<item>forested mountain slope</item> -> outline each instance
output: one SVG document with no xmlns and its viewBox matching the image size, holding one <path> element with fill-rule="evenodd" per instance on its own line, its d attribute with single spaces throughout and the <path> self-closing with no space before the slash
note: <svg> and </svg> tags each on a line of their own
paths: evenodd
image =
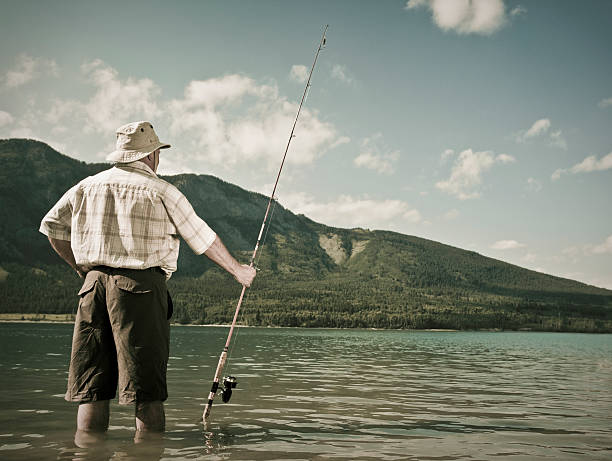
<svg viewBox="0 0 612 461">
<path fill-rule="evenodd" d="M 586 331 L 612 331 L 612 291 L 536 272 L 433 241 L 392 232 L 334 228 L 320 224 L 276 205 L 267 240 L 257 264 L 261 269 L 244 305 L 242 323 L 253 325 L 404 328 L 487 328 Z M 85 177 L 109 167 L 105 164 L 87 164 L 62 155 L 42 142 L 20 139 L 0 140 L 0 270 L 0 312 L 70 313 L 75 310 L 79 281 L 53 252 L 44 236 L 37 231 L 41 218 L 67 189 Z M 196 210 L 222 238 L 230 250 L 244 262 L 248 262 L 268 199 L 208 175 L 178 175 L 164 178 L 182 190 Z M 240 288 L 233 280 L 202 256 L 196 256 L 182 243 L 179 270 L 169 282 L 176 308 L 175 321 L 197 323 L 224 323 L 230 321 Z"/>
</svg>

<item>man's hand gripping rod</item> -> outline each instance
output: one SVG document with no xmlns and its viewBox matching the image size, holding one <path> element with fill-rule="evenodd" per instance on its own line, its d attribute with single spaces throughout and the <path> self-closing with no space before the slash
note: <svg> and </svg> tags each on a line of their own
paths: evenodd
<svg viewBox="0 0 612 461">
<path fill-rule="evenodd" d="M 326 32 L 329 25 L 326 25 L 312 65 L 300 104 L 297 112 L 276 179 L 272 193 L 268 202 L 267 207 L 259 234 L 253 253 L 251 257 L 250 266 L 253 267 L 255 259 L 261 240 L 275 194 L 279 180 L 294 133 L 301 110 L 303 104 L 305 100 L 315 66 L 320 52 L 326 43 Z M 203 413 L 203 420 L 205 424 L 208 421 L 215 396 L 218 390 L 220 380 L 227 357 L 230 343 L 244 296 L 247 287 L 243 285 L 232 322 L 224 348 L 220 356 L 208 400 Z"/>
</svg>

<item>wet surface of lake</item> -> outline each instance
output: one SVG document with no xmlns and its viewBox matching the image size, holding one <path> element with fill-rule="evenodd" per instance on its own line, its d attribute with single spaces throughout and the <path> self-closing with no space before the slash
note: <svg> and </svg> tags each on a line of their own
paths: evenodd
<svg viewBox="0 0 612 461">
<path fill-rule="evenodd" d="M 173 327 L 168 375 L 170 396 L 166 406 L 167 431 L 161 441 L 139 444 L 133 443 L 133 408 L 111 404 L 111 423 L 106 441 L 91 449 L 80 449 L 74 443 L 76 405 L 63 401 L 73 325 L 0 323 L 0 459 L 145 459 L 242 459 L 451 460 L 612 459 L 612 335 L 536 333 L 432 332 L 240 328 L 227 371 L 239 379 L 230 404 L 215 400 L 210 427 L 204 428 L 199 422 L 227 329 L 211 327 Z"/>
</svg>

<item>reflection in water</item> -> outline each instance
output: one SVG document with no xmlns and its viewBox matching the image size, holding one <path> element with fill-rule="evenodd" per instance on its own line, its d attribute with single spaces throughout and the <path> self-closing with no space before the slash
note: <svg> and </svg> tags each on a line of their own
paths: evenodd
<svg viewBox="0 0 612 461">
<path fill-rule="evenodd" d="M 138 444 L 118 446 L 107 442 L 95 447 L 89 447 L 85 449 L 74 449 L 74 451 L 66 450 L 65 453 L 68 457 L 58 459 L 69 459 L 73 461 L 97 461 L 120 460 L 130 461 L 134 460 L 149 460 L 153 461 L 161 459 L 165 449 L 163 440 L 147 444 Z"/>
<path fill-rule="evenodd" d="M 89 444 L 72 440 L 76 408 L 61 399 L 65 383 L 71 331 L 70 325 L 11 325 L 10 329 L 0 323 L 0 346 L 5 353 L 0 359 L 0 386 L 11 391 L 0 396 L 0 459 L 324 459 L 504 459 L 508 458 L 609 459 L 612 445 L 612 335 L 524 333 L 361 331 L 281 329 L 241 329 L 227 371 L 240 380 L 228 405 L 216 400 L 208 427 L 199 422 L 226 329 L 174 327 L 169 368 L 169 399 L 166 406 L 167 431 L 160 439 L 134 443 L 133 408 L 111 404 L 111 425 L 105 439 Z"/>
</svg>

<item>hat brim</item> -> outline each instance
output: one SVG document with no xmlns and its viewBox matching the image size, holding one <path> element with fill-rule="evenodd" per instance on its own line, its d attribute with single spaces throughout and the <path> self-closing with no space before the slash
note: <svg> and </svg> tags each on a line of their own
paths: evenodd
<svg viewBox="0 0 612 461">
<path fill-rule="evenodd" d="M 130 163 L 141 159 L 158 149 L 163 149 L 170 148 L 172 145 L 158 142 L 137 150 L 118 150 L 114 151 L 107 155 L 106 160 L 110 162 L 117 163 Z"/>
</svg>

